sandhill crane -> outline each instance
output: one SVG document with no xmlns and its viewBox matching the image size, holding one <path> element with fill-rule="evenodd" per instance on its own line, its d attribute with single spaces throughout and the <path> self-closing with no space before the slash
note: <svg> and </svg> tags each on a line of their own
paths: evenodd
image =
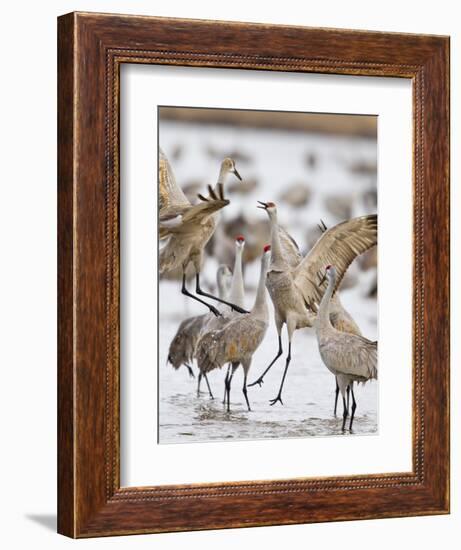
<svg viewBox="0 0 461 550">
<path fill-rule="evenodd" d="M 242 261 L 245 244 L 245 239 L 243 235 L 240 234 L 235 237 L 235 256 L 233 274 L 229 299 L 232 303 L 244 308 L 245 304 L 244 284 L 243 277 L 243 269 L 242 271 L 243 263 Z"/>
<path fill-rule="evenodd" d="M 193 377 L 193 372 L 190 364 L 195 357 L 196 347 L 199 339 L 207 330 L 219 328 L 230 319 L 230 315 L 236 315 L 232 310 L 226 311 L 227 306 L 220 306 L 221 317 L 216 317 L 211 313 L 190 317 L 181 323 L 170 345 L 168 360 L 176 370 L 183 364 L 188 368 L 189 372 Z M 244 289 L 242 269 L 242 257 L 246 240 L 242 235 L 238 235 L 234 242 L 235 256 L 233 273 L 227 265 L 220 265 L 217 271 L 217 284 L 219 297 L 243 307 L 244 303 Z M 199 397 L 202 376 L 204 375 L 210 397 L 213 397 L 208 378 L 199 371 L 197 387 L 197 393 Z"/>
<path fill-rule="evenodd" d="M 174 337 L 171 342 L 169 348 L 167 362 L 171 364 L 176 371 L 183 365 L 187 368 L 191 377 L 195 377 L 191 365 L 194 358 L 196 345 L 203 327 L 209 318 L 209 314 L 201 314 L 203 315 L 193 316 L 186 319 L 181 322 Z M 217 279 L 218 295 L 224 299 L 228 297 L 231 289 L 232 279 L 232 273 L 230 269 L 227 265 L 220 265 L 217 271 Z"/>
<path fill-rule="evenodd" d="M 329 313 L 330 321 L 333 327 L 339 331 L 362 336 L 362 334 L 358 326 L 350 314 L 343 306 L 340 300 L 338 290 L 332 297 L 330 302 Z M 335 377 L 335 390 L 334 415 L 336 416 L 339 391 L 339 385 L 337 377 Z M 328 229 L 323 220 L 320 220 L 318 227 L 323 234 Z M 349 408 L 349 404 L 350 386 L 347 386 L 347 408 Z M 369 251 L 360 256 L 362 259 L 368 255 Z M 322 277 L 321 281 L 323 285 L 323 282 L 327 277 Z M 369 249 L 373 251 L 377 249 Z"/>
<path fill-rule="evenodd" d="M 294 208 L 301 208 L 306 206 L 310 201 L 312 196 L 312 192 L 309 186 L 302 182 L 298 182 L 291 185 L 286 189 L 280 193 L 279 197 L 280 201 L 284 202 L 290 206 Z"/>
<path fill-rule="evenodd" d="M 237 235 L 235 239 L 235 259 L 230 291 L 227 298 L 231 303 L 243 308 L 244 306 L 244 286 L 242 264 L 242 260 L 245 244 L 245 238 L 241 235 Z M 207 320 L 203 323 L 199 339 L 206 333 L 212 330 L 216 330 L 221 328 L 237 314 L 231 308 L 228 310 L 221 308 L 219 317 L 212 316 L 212 314 L 207 314 Z M 231 365 L 230 363 L 225 378 L 225 390 L 223 404 L 226 400 L 226 393 L 227 381 L 231 372 Z M 199 381 L 203 372 L 199 369 Z"/>
<path fill-rule="evenodd" d="M 315 326 L 320 355 L 325 365 L 336 377 L 343 400 L 343 421 L 342 428 L 344 432 L 348 411 L 345 396 L 346 389 L 349 385 L 352 398 L 352 408 L 349 428 L 351 431 L 356 408 L 356 403 L 353 388 L 353 382 L 360 382 L 364 383 L 372 379 L 377 379 L 377 342 L 373 342 L 362 336 L 339 331 L 332 326 L 330 319 L 329 310 L 332 296 L 337 286 L 337 272 L 335 267 L 328 265 L 326 269 L 326 277 L 328 285 L 320 304 L 318 315 Z"/>
<path fill-rule="evenodd" d="M 315 282 L 321 271 L 328 262 L 336 263 L 338 275 L 335 291 L 351 262 L 360 254 L 377 244 L 377 215 L 369 215 L 356 218 L 343 222 L 325 231 L 308 254 L 302 259 L 295 241 L 286 233 L 282 239 L 277 217 L 277 209 L 275 204 L 271 202 L 265 203 L 258 201 L 269 217 L 271 226 L 271 244 L 272 248 L 271 263 L 267 278 L 267 287 L 274 305 L 275 321 L 278 334 L 278 342 L 279 348 L 276 356 L 258 379 L 250 385 L 262 384 L 264 376 L 283 353 L 281 338 L 281 333 L 284 323 L 287 327 L 289 345 L 287 358 L 278 394 L 269 404 L 273 405 L 278 402 L 283 403 L 281 398 L 283 386 L 291 358 L 291 350 L 292 338 L 295 330 L 313 326 L 318 306 L 324 292 L 321 286 Z"/>
<path fill-rule="evenodd" d="M 330 321 L 334 328 L 340 331 L 361 336 L 361 332 L 358 326 L 352 317 L 342 304 L 339 297 L 339 290 L 332 296 L 329 311 Z M 339 391 L 339 386 L 338 381 L 335 376 L 335 390 L 334 415 L 336 416 Z M 320 220 L 320 222 L 317 226 L 321 233 L 325 233 L 328 229 L 323 220 Z M 347 408 L 349 405 L 349 401 L 350 389 L 348 385 L 347 390 Z M 323 276 L 321 279 L 322 284 L 327 279 Z M 363 255 L 366 256 L 367 252 Z"/>
<path fill-rule="evenodd" d="M 245 305 L 244 301 L 245 297 L 242 260 L 245 244 L 245 239 L 243 235 L 237 235 L 234 242 L 235 252 L 235 256 L 233 272 L 230 291 L 228 297 L 229 301 L 243 308 Z M 211 314 L 207 314 L 206 319 L 202 326 L 200 337 L 211 330 L 216 330 L 221 328 L 237 314 L 231 308 L 227 311 L 224 309 L 220 309 L 221 317 L 215 317 Z M 226 395 L 227 381 L 231 372 L 231 365 L 230 363 L 225 378 L 225 390 L 223 404 L 226 400 Z M 202 373 L 199 372 L 199 379 Z"/>
<path fill-rule="evenodd" d="M 339 331 L 360 336 L 362 335 L 358 326 L 348 311 L 344 308 L 339 298 L 339 292 L 336 292 L 332 297 L 330 302 L 329 315 L 332 326 Z M 334 413 L 336 417 L 337 408 L 337 404 L 339 393 L 339 384 L 336 378 L 335 392 Z M 349 404 L 349 386 L 347 389 L 347 395 L 348 399 L 347 404 Z"/>
<path fill-rule="evenodd" d="M 170 344 L 168 353 L 167 362 L 171 364 L 176 371 L 183 365 L 188 369 L 190 375 L 193 379 L 194 373 L 191 364 L 194 357 L 195 346 L 207 314 L 201 314 L 203 315 L 193 316 L 186 319 L 181 322 Z"/>
<path fill-rule="evenodd" d="M 264 251 L 261 261 L 261 271 L 255 301 L 251 312 L 246 315 L 234 316 L 223 328 L 207 332 L 200 340 L 197 346 L 197 361 L 200 371 L 206 373 L 216 368 L 220 368 L 227 363 L 232 363 L 232 371 L 229 377 L 226 377 L 227 403 L 227 410 L 230 411 L 230 392 L 232 376 L 241 363 L 244 371 L 244 381 L 242 389 L 249 412 L 251 409 L 247 393 L 247 377 L 253 355 L 261 343 L 267 331 L 269 317 L 265 286 L 266 276 L 270 261 L 270 245 L 264 246 Z"/>
<path fill-rule="evenodd" d="M 228 305 L 241 313 L 247 312 L 238 306 L 204 291 L 200 288 L 200 274 L 204 248 L 214 232 L 217 222 L 216 213 L 230 202 L 224 198 L 223 186 L 228 175 L 232 173 L 241 180 L 232 158 L 225 158 L 222 162 L 217 183 L 215 188 L 208 187 L 210 197 L 199 196 L 202 202 L 196 205 L 191 205 L 176 182 L 173 172 L 166 156 L 160 148 L 159 155 L 159 239 L 167 239 L 166 244 L 161 248 L 159 256 L 159 270 L 161 274 L 179 267 L 183 269 L 182 293 L 191 298 L 207 306 L 216 316 L 220 315 L 219 311 L 213 306 L 190 292 L 186 287 L 186 270 L 190 262 L 194 266 L 195 274 L 197 295 L 204 296 Z"/>
<path fill-rule="evenodd" d="M 244 287 L 242 265 L 242 258 L 245 244 L 245 240 L 242 235 L 238 235 L 234 241 L 235 257 L 229 292 L 225 298 L 237 306 L 244 307 Z M 212 314 L 206 314 L 206 319 L 203 325 L 200 336 L 211 330 L 221 328 L 232 318 L 235 313 L 232 308 L 222 305 L 219 310 L 220 315 L 217 317 Z"/>
<path fill-rule="evenodd" d="M 242 235 L 238 235 L 235 240 L 236 244 L 236 250 L 234 266 L 234 271 L 232 281 L 231 293 L 229 298 L 231 302 L 243 308 L 245 307 L 245 296 L 243 276 L 243 264 L 242 260 L 245 244 L 245 240 Z M 232 367 L 230 363 L 225 378 L 225 386 L 223 403 L 225 404 L 226 400 L 226 391 L 232 372 Z"/>
</svg>

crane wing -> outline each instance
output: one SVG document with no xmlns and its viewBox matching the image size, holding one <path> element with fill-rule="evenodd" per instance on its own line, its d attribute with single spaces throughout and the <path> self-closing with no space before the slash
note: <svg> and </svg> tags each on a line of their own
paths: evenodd
<svg viewBox="0 0 461 550">
<path fill-rule="evenodd" d="M 216 368 L 221 368 L 225 363 L 232 362 L 240 362 L 244 357 L 252 355 L 259 346 L 265 335 L 267 328 L 267 324 L 260 320 L 254 318 L 251 314 L 235 317 L 222 328 L 205 333 L 198 342 L 196 355 L 199 368 L 203 372 L 208 372 Z"/>
<path fill-rule="evenodd" d="M 318 287 L 320 273 L 324 273 L 325 266 L 330 264 L 335 266 L 337 275 L 336 290 L 345 274 L 348 267 L 356 257 L 377 244 L 377 215 L 365 215 L 340 223 L 324 232 L 311 250 L 304 258 L 293 273 L 295 284 L 302 294 L 307 303 L 320 302 L 326 287 Z"/>
<path fill-rule="evenodd" d="M 344 333 L 336 331 L 334 338 L 324 341 L 319 347 L 322 358 L 329 362 L 330 357 L 333 359 L 341 358 L 341 366 L 337 370 L 342 374 L 355 377 L 357 381 L 365 381 L 371 379 L 377 379 L 378 375 L 377 368 L 378 357 L 377 342 L 372 342 L 362 336 Z"/>
<path fill-rule="evenodd" d="M 198 221 L 199 223 L 203 223 L 214 213 L 228 205 L 230 201 L 226 199 L 218 199 L 214 200 L 209 200 L 197 204 L 192 206 L 186 210 L 182 217 L 183 224 L 192 221 Z"/>
<path fill-rule="evenodd" d="M 172 169 L 167 157 L 161 148 L 159 148 L 159 210 L 161 215 L 164 212 L 175 207 L 185 207 L 190 206 L 190 203 L 177 183 Z"/>
<path fill-rule="evenodd" d="M 200 335 L 200 331 L 207 318 L 208 314 L 204 314 L 188 318 L 181 322 L 174 337 L 169 346 L 168 360 L 176 370 L 184 363 L 189 363 L 193 361 L 196 345 Z"/>
<path fill-rule="evenodd" d="M 211 216 L 224 207 L 228 205 L 230 201 L 226 199 L 218 199 L 214 200 L 208 199 L 197 204 L 186 207 L 178 207 L 166 210 L 165 214 L 159 216 L 159 237 L 161 240 L 166 238 L 172 234 L 186 231 L 188 226 L 194 225 L 198 227 L 206 222 Z"/>
<path fill-rule="evenodd" d="M 282 227 L 278 225 L 279 236 L 283 255 L 286 261 L 290 268 L 294 269 L 300 264 L 303 259 L 298 245 L 292 236 Z"/>
</svg>

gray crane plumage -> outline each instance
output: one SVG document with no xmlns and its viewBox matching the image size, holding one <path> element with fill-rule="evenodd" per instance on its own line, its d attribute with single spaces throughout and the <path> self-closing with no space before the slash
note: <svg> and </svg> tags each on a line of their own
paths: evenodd
<svg viewBox="0 0 461 550">
<path fill-rule="evenodd" d="M 336 268 L 332 266 L 327 266 L 326 271 L 328 282 L 328 287 L 322 298 L 315 326 L 319 350 L 323 362 L 336 378 L 342 395 L 344 408 L 342 429 L 344 430 L 348 411 L 345 399 L 346 388 L 350 385 L 352 398 L 352 411 L 350 425 L 351 430 L 356 408 L 356 403 L 352 386 L 354 382 L 364 383 L 372 379 L 377 379 L 377 342 L 371 341 L 360 335 L 343 332 L 334 328 L 331 323 L 329 310 L 332 296 L 337 284 Z"/>
<path fill-rule="evenodd" d="M 340 331 L 352 334 L 361 335 L 360 329 L 355 321 L 350 314 L 344 307 L 341 302 L 339 297 L 339 293 L 338 291 L 332 295 L 329 311 L 330 320 L 333 327 Z"/>
<path fill-rule="evenodd" d="M 343 306 L 340 300 L 338 290 L 332 297 L 330 302 L 329 313 L 330 321 L 333 327 L 342 332 L 361 336 L 362 334 L 357 324 L 347 310 Z M 335 391 L 334 410 L 334 414 L 336 417 L 337 408 L 337 404 L 339 393 L 339 382 L 337 377 L 335 377 Z M 349 403 L 349 389 L 347 393 L 348 403 Z"/>
<path fill-rule="evenodd" d="M 283 403 L 281 398 L 283 385 L 291 358 L 291 345 L 294 332 L 300 328 L 313 327 L 324 288 L 319 282 L 320 274 L 326 264 L 335 263 L 338 267 L 338 277 L 334 291 L 338 286 L 351 262 L 360 254 L 377 244 L 377 215 L 371 215 L 359 217 L 340 223 L 324 232 L 310 251 L 304 258 L 292 252 L 297 244 L 292 238 L 282 237 L 278 222 L 276 204 L 261 202 L 259 207 L 266 210 L 270 220 L 272 257 L 266 283 L 274 306 L 275 323 L 277 328 L 279 349 L 276 356 L 259 378 L 249 386 L 262 383 L 264 376 L 283 353 L 281 335 L 283 324 L 287 325 L 289 345 L 285 368 L 277 397 L 271 401 L 271 406 L 278 402 Z"/>
<path fill-rule="evenodd" d="M 181 322 L 174 337 L 170 343 L 167 362 L 168 361 L 176 371 L 183 365 L 188 369 L 190 375 L 194 377 L 191 365 L 195 356 L 196 346 L 202 332 L 204 326 L 214 315 L 210 313 L 200 315 L 189 317 Z M 217 271 L 217 277 L 218 295 L 224 299 L 228 297 L 231 288 L 232 278 L 232 272 L 228 266 L 220 265 Z M 200 392 L 200 376 L 197 391 Z M 207 382 L 210 394 L 212 396 L 208 381 Z"/>
<path fill-rule="evenodd" d="M 229 291 L 227 295 L 227 299 L 234 304 L 243 308 L 245 307 L 245 296 L 242 265 L 242 260 L 245 243 L 243 236 L 238 236 L 235 240 L 235 256 L 231 282 Z M 207 315 L 206 321 L 203 325 L 200 337 L 207 332 L 221 328 L 235 316 L 238 314 L 230 308 L 221 306 L 219 318 L 213 315 Z"/>
<path fill-rule="evenodd" d="M 235 255 L 233 272 L 230 290 L 228 296 L 230 302 L 242 308 L 245 308 L 245 293 L 243 275 L 243 268 L 242 261 L 245 244 L 244 236 L 240 235 L 235 238 Z M 208 332 L 222 328 L 232 319 L 236 316 L 241 315 L 230 308 L 223 307 L 219 309 L 221 314 L 218 318 L 211 314 L 207 315 L 206 319 L 201 328 L 199 339 Z M 233 375 L 237 367 L 233 367 L 230 362 L 225 378 L 225 387 L 223 403 L 226 403 L 227 393 L 227 386 Z M 201 376 L 201 371 L 199 371 L 199 379 Z"/>
<path fill-rule="evenodd" d="M 174 337 L 170 343 L 168 355 L 168 361 L 176 371 L 183 365 L 188 369 L 190 375 L 194 377 L 191 365 L 194 359 L 195 348 L 207 314 L 195 316 L 186 319 L 181 322 Z"/>
<path fill-rule="evenodd" d="M 245 296 L 243 276 L 242 261 L 245 244 L 244 236 L 240 235 L 235 238 L 234 245 L 235 254 L 233 271 L 230 288 L 226 298 L 233 304 L 237 305 L 243 309 L 245 306 Z M 231 308 L 223 306 L 219 308 L 221 316 L 217 317 L 211 314 L 207 314 L 205 321 L 202 326 L 197 343 L 197 347 L 200 339 L 203 335 L 210 331 L 220 329 L 234 317 L 241 314 L 236 312 Z M 235 370 L 230 363 L 225 378 L 225 389 L 223 403 L 225 403 L 227 394 L 227 385 L 229 378 Z M 202 376 L 202 371 L 199 369 L 199 381 Z"/>
<path fill-rule="evenodd" d="M 218 211 L 230 203 L 224 196 L 224 182 L 231 172 L 241 179 L 235 167 L 234 161 L 226 157 L 222 162 L 217 183 L 214 189 L 209 185 L 209 196 L 198 195 L 201 200 L 199 204 L 193 205 L 189 202 L 177 183 L 170 164 L 164 152 L 160 149 L 159 156 L 159 238 L 163 245 L 160 249 L 159 256 L 159 270 L 160 274 L 179 268 L 183 271 L 182 293 L 207 306 L 218 317 L 220 312 L 214 307 L 190 292 L 186 287 L 186 271 L 190 263 L 194 267 L 196 282 L 196 294 L 222 302 L 224 301 L 204 291 L 200 288 L 200 275 L 203 259 L 203 252 L 215 229 L 218 222 L 217 215 Z M 237 306 L 233 308 L 243 314 L 244 310 Z"/>
<path fill-rule="evenodd" d="M 223 327 L 209 331 L 201 337 L 197 347 L 197 363 L 201 372 L 207 373 L 228 363 L 232 364 L 232 372 L 228 378 L 226 375 L 227 399 L 228 411 L 230 406 L 230 386 L 233 374 L 238 366 L 242 365 L 244 372 L 243 392 L 249 410 L 251 410 L 247 394 L 247 377 L 253 355 L 263 340 L 267 330 L 269 318 L 266 296 L 265 281 L 270 259 L 269 246 L 262 256 L 260 277 L 255 301 L 252 310 L 247 314 L 232 317 Z"/>
</svg>

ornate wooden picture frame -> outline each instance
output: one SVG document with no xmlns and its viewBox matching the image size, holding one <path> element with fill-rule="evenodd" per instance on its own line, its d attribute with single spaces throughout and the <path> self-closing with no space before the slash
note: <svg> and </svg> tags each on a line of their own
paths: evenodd
<svg viewBox="0 0 461 550">
<path fill-rule="evenodd" d="M 447 37 L 130 16 L 72 13 L 58 19 L 58 146 L 59 150 L 58 173 L 58 293 L 58 532 L 71 537 L 80 537 L 300 523 L 449 513 L 449 41 Z M 141 487 L 120 487 L 119 228 L 119 97 L 120 68 L 122 63 L 152 64 L 351 75 L 404 77 L 412 80 L 414 113 L 413 138 L 413 227 L 413 466 L 412 471 L 373 475 Z"/>
</svg>

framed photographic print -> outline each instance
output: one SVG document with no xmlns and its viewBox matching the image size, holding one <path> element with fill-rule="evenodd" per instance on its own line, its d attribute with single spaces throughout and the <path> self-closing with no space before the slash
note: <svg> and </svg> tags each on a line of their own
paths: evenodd
<svg viewBox="0 0 461 550">
<path fill-rule="evenodd" d="M 80 537 L 449 513 L 449 39 L 445 37 L 72 12 L 58 19 L 58 148 L 59 319 L 58 340 L 58 532 Z"/>
</svg>

